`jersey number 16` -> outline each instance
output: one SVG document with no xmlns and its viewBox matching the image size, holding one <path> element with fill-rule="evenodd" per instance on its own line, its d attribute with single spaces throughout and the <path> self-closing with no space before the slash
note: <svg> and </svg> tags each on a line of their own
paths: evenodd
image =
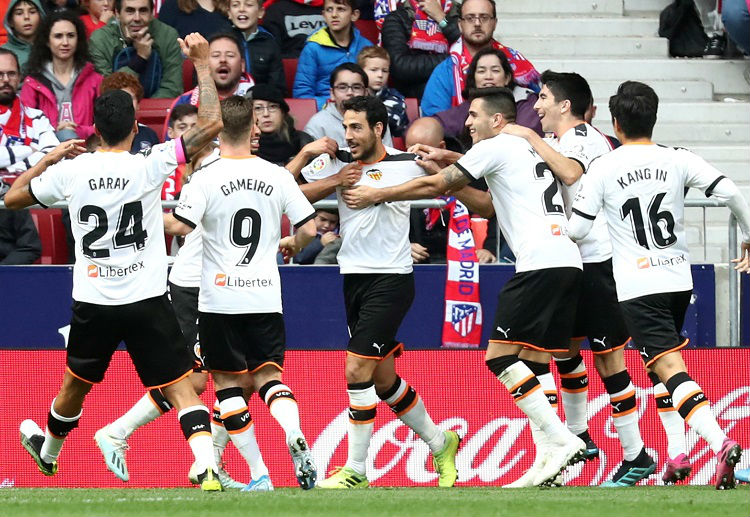
<svg viewBox="0 0 750 517">
<path fill-rule="evenodd" d="M 675 221 L 671 212 L 667 210 L 660 210 L 661 203 L 666 194 L 662 192 L 651 198 L 648 207 L 648 227 L 654 247 L 662 249 L 674 244 L 677 238 L 674 232 Z M 631 224 L 635 240 L 646 249 L 650 249 L 644 223 L 644 215 L 642 211 L 639 198 L 630 198 L 621 206 L 621 220 L 631 217 Z"/>
</svg>

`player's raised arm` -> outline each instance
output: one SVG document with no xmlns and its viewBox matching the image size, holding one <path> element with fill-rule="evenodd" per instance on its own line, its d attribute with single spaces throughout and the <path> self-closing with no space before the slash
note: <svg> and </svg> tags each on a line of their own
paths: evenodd
<svg viewBox="0 0 750 517">
<path fill-rule="evenodd" d="M 32 179 L 42 174 L 47 168 L 65 158 L 68 157 L 72 158 L 86 152 L 83 140 L 69 140 L 60 144 L 44 156 L 40 161 L 17 178 L 5 196 L 4 201 L 6 208 L 16 210 L 28 207 L 37 203 L 29 188 L 29 184 Z"/>
<path fill-rule="evenodd" d="M 465 187 L 469 182 L 469 178 L 455 165 L 450 165 L 436 174 L 415 179 L 400 185 L 379 189 L 359 185 L 347 190 L 342 193 L 342 198 L 349 208 L 359 209 L 373 204 L 391 201 L 426 199 L 433 198 Z"/>
<path fill-rule="evenodd" d="M 575 159 L 564 156 L 553 148 L 534 131 L 526 127 L 513 123 L 504 126 L 501 132 L 507 134 L 524 138 L 547 164 L 555 176 L 567 186 L 573 185 L 584 173 L 584 169 L 581 162 Z"/>
<path fill-rule="evenodd" d="M 336 141 L 329 137 L 325 136 L 303 146 L 300 152 L 284 167 L 296 178 L 298 178 L 302 169 L 314 158 L 321 155 L 326 154 L 333 157 L 338 149 L 338 145 Z"/>
<path fill-rule="evenodd" d="M 186 156 L 188 160 L 196 153 L 216 138 L 223 126 L 222 121 L 220 102 L 214 81 L 211 75 L 209 64 L 209 45 L 205 38 L 196 32 L 186 36 L 184 40 L 178 39 L 183 53 L 192 61 L 197 74 L 199 89 L 199 100 L 197 125 L 185 133 L 182 138 L 184 143 Z"/>
</svg>

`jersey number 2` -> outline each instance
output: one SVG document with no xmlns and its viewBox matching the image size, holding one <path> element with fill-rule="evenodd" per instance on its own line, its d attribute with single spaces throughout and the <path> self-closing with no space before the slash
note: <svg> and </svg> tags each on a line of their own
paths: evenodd
<svg viewBox="0 0 750 517">
<path fill-rule="evenodd" d="M 142 224 L 143 212 L 141 201 L 125 203 L 121 209 L 116 232 L 113 239 L 114 248 L 121 248 L 132 246 L 137 250 L 143 249 L 148 235 Z M 82 247 L 84 255 L 91 258 L 105 258 L 110 256 L 110 250 L 106 248 L 92 249 L 93 244 L 107 233 L 108 227 L 108 221 L 106 211 L 100 207 L 93 205 L 85 205 L 79 211 L 79 222 L 86 225 L 93 216 L 96 220 L 95 227 L 82 237 Z"/>
<path fill-rule="evenodd" d="M 558 180 L 555 178 L 546 162 L 538 162 L 535 167 L 535 179 L 540 180 L 545 178 L 545 172 L 549 171 L 552 176 L 552 182 L 545 190 L 543 194 L 543 205 L 546 214 L 564 214 L 564 210 L 563 206 L 555 203 L 553 201 L 554 196 L 558 193 Z"/>
<path fill-rule="evenodd" d="M 653 244 L 658 248 L 665 248 L 674 244 L 677 239 L 674 231 L 675 221 L 673 215 L 667 210 L 659 210 L 662 201 L 666 194 L 662 192 L 654 196 L 649 203 L 648 212 L 648 225 Z M 634 237 L 638 244 L 646 249 L 650 249 L 644 223 L 644 219 L 639 198 L 630 198 L 621 206 L 621 219 L 625 220 L 628 216 L 632 217 L 631 223 Z"/>
<path fill-rule="evenodd" d="M 246 248 L 245 254 L 238 264 L 240 266 L 245 266 L 249 264 L 257 250 L 260 238 L 261 224 L 261 219 L 260 215 L 256 210 L 248 208 L 244 208 L 237 211 L 233 216 L 230 231 L 230 239 L 233 244 L 238 247 Z"/>
</svg>

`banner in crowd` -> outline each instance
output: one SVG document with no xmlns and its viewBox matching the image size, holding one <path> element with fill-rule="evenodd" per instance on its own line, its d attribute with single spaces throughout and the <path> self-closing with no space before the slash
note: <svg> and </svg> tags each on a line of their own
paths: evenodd
<svg viewBox="0 0 750 517">
<path fill-rule="evenodd" d="M 96 430 L 118 417 L 144 394 L 125 351 L 116 353 L 104 382 L 94 388 L 86 401 L 79 427 L 70 434 L 59 459 L 59 473 L 51 479 L 42 475 L 19 442 L 18 427 L 23 418 L 32 418 L 44 428 L 49 407 L 63 375 L 64 351 L 1 351 L 0 356 L 2 388 L 0 395 L 3 418 L 0 434 L 0 485 L 6 487 L 187 487 L 187 473 L 193 458 L 180 430 L 174 410 L 133 434 L 127 454 L 130 482 L 124 485 L 108 471 L 92 437 Z M 534 454 L 528 423 L 504 388 L 485 367 L 481 350 L 408 351 L 396 362 L 399 373 L 420 393 L 431 416 L 442 428 L 455 430 L 464 437 L 457 458 L 460 485 L 502 485 L 517 479 L 532 462 Z M 321 477 L 329 470 L 346 462 L 346 409 L 348 405 L 344 372 L 344 351 L 289 351 L 285 365 L 284 380 L 293 389 L 300 406 L 302 426 L 312 449 Z M 720 426 L 747 450 L 741 466 L 748 466 L 750 435 L 750 355 L 745 348 L 683 351 L 689 370 L 711 401 Z M 376 486 L 429 486 L 438 484 L 427 446 L 394 416 L 385 404 L 379 405 L 368 463 L 368 479 Z M 594 370 L 591 354 L 584 352 L 591 380 L 589 398 L 590 434 L 602 450 L 599 459 L 567 469 L 566 482 L 577 485 L 598 484 L 612 476 L 623 456 L 613 425 L 608 397 Z M 666 459 L 666 439 L 657 414 L 649 383 L 636 350 L 627 350 L 626 358 L 637 392 L 641 431 L 648 450 L 659 466 L 648 482 L 659 484 Z M 275 486 L 297 486 L 282 431 L 256 395 L 249 405 L 260 447 Z M 689 484 L 707 484 L 712 480 L 716 460 L 705 442 L 688 432 L 688 454 L 694 467 Z M 231 444 L 225 455 L 228 470 L 237 480 L 249 481 L 247 466 Z M 212 389 L 202 397 L 211 405 Z"/>
</svg>

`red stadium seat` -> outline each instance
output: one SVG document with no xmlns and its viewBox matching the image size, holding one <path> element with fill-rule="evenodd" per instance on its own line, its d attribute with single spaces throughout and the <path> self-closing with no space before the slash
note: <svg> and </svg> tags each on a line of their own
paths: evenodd
<svg viewBox="0 0 750 517">
<path fill-rule="evenodd" d="M 184 59 L 182 66 L 182 71 L 183 91 L 187 91 L 193 89 L 196 85 L 194 74 L 194 67 L 192 63 L 189 59 Z"/>
<path fill-rule="evenodd" d="M 169 110 L 175 99 L 144 99 L 140 101 L 138 112 L 135 114 L 138 122 L 147 126 L 154 130 L 162 138 L 166 126 L 165 121 L 169 113 Z"/>
<path fill-rule="evenodd" d="M 367 39 L 374 44 L 377 45 L 379 41 L 380 33 L 376 24 L 374 20 L 368 20 L 358 19 L 355 23 L 356 28 L 360 31 L 361 35 Z"/>
<path fill-rule="evenodd" d="M 297 99 L 291 98 L 287 98 L 286 101 L 290 108 L 290 113 L 293 117 L 295 121 L 295 128 L 298 130 L 303 130 L 310 118 L 318 111 L 316 100 L 312 98 Z"/>
<path fill-rule="evenodd" d="M 286 58 L 282 60 L 286 81 L 286 87 L 288 95 L 293 95 L 293 89 L 296 71 L 297 67 L 298 59 L 294 58 Z"/>
<path fill-rule="evenodd" d="M 392 137 L 393 143 L 393 147 L 399 150 L 404 151 L 406 150 L 405 145 L 405 141 L 403 137 Z"/>
<path fill-rule="evenodd" d="M 411 123 L 420 117 L 420 113 L 419 102 L 417 98 L 405 98 L 406 109 L 406 113 L 409 123 Z"/>
<path fill-rule="evenodd" d="M 477 250 L 482 248 L 486 239 L 488 230 L 488 220 L 483 218 L 475 217 L 471 217 L 471 228 L 474 238 L 475 242 L 475 246 Z"/>
<path fill-rule="evenodd" d="M 42 246 L 42 253 L 38 263 L 43 264 L 68 264 L 68 249 L 65 230 L 62 220 L 62 211 L 59 209 L 31 209 L 30 214 L 38 231 Z"/>
</svg>

